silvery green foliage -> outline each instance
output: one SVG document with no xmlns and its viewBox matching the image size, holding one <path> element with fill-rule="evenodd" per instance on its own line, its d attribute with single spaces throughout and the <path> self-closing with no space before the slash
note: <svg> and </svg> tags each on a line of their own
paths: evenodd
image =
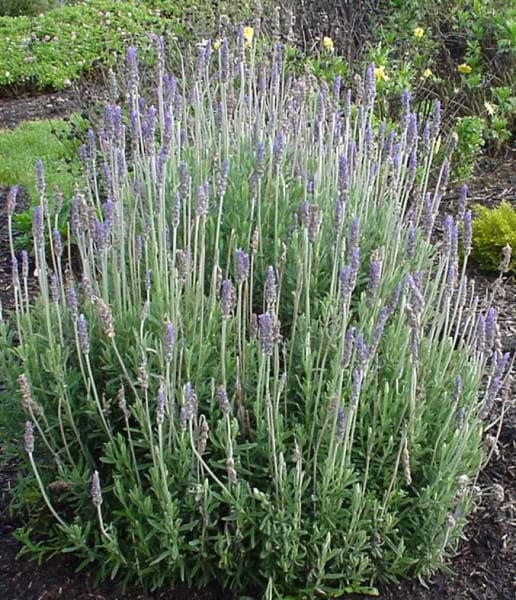
<svg viewBox="0 0 516 600">
<path fill-rule="evenodd" d="M 200 50 L 195 79 L 174 79 L 158 59 L 155 92 L 149 101 L 139 96 L 136 50 L 128 49 L 128 106 L 106 106 L 104 124 L 81 150 L 85 177 L 72 201 L 68 240 L 52 234 L 59 220 L 41 187 L 41 204 L 34 212 L 34 254 L 41 293 L 33 305 L 26 296 L 26 271 L 13 270 L 16 310 L 10 329 L 2 324 L 2 345 L 15 338 L 19 344 L 3 351 L 2 378 L 14 389 L 18 375 L 20 404 L 15 438 L 28 420 L 24 445 L 30 450 L 32 479 L 19 490 L 19 502 L 29 504 L 34 517 L 59 514 L 48 532 L 49 549 L 71 548 L 87 562 L 97 560 L 101 578 L 112 574 L 153 587 L 185 580 L 195 586 L 214 580 L 235 590 L 258 585 L 272 598 L 287 593 L 336 593 L 376 581 L 434 569 L 457 539 L 471 503 L 470 484 L 480 467 L 483 422 L 497 396 L 510 360 L 499 352 L 496 315 L 481 304 L 458 256 L 459 222 L 447 219 L 444 243 L 431 244 L 430 235 L 447 182 L 453 144 L 439 130 L 439 104 L 429 124 L 417 123 L 406 95 L 400 124 L 392 128 L 374 120 L 374 79 L 370 78 L 363 106 L 329 93 L 327 84 L 289 76 L 281 47 L 275 46 L 272 65 L 257 59 L 256 45 L 239 43 L 234 57 L 226 40 L 215 50 L 209 43 Z M 447 156 L 430 178 L 432 159 L 442 142 Z M 55 481 L 66 483 L 64 492 L 49 492 Z M 80 268 L 74 273 L 65 258 L 71 254 Z M 24 496 L 28 485 L 38 492 Z"/>
</svg>

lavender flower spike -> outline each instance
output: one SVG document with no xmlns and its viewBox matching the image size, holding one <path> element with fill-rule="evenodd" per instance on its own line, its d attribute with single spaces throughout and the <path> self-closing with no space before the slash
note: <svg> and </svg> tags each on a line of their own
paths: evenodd
<svg viewBox="0 0 516 600">
<path fill-rule="evenodd" d="M 275 303 L 277 298 L 277 287 L 276 278 L 273 266 L 268 266 L 267 273 L 265 285 L 265 297 L 266 303 L 268 308 L 272 307 Z"/>
<path fill-rule="evenodd" d="M 163 343 L 164 349 L 164 353 L 166 362 L 168 363 L 172 360 L 174 343 L 175 343 L 175 330 L 173 324 L 168 320 L 165 325 L 165 330 Z"/>
<path fill-rule="evenodd" d="M 381 263 L 378 259 L 373 259 L 370 266 L 368 283 L 367 288 L 367 304 L 370 308 L 373 305 L 381 273 Z"/>
<path fill-rule="evenodd" d="M 227 279 L 222 282 L 221 291 L 221 314 L 224 319 L 227 319 L 231 317 L 234 309 L 235 299 L 235 291 L 231 280 Z"/>
<path fill-rule="evenodd" d="M 33 426 L 32 421 L 26 421 L 25 425 L 24 442 L 24 446 L 25 450 L 28 454 L 32 454 L 34 450 L 34 439 Z"/>
<path fill-rule="evenodd" d="M 237 283 L 242 283 L 247 280 L 248 276 L 249 276 L 250 260 L 249 254 L 245 253 L 242 249 L 236 249 L 236 279 Z"/>
<path fill-rule="evenodd" d="M 82 313 L 78 318 L 77 323 L 77 333 L 81 350 L 85 355 L 89 354 L 90 347 L 89 344 L 88 325 L 85 317 Z"/>
<path fill-rule="evenodd" d="M 102 496 L 99 474 L 97 470 L 95 470 L 92 476 L 91 481 L 91 495 L 92 501 L 95 507 L 98 508 L 100 507 L 103 501 Z"/>
<path fill-rule="evenodd" d="M 258 316 L 259 330 L 259 340 L 262 353 L 268 356 L 271 356 L 273 352 L 275 335 L 274 334 L 274 323 L 272 317 L 268 312 Z"/>
</svg>

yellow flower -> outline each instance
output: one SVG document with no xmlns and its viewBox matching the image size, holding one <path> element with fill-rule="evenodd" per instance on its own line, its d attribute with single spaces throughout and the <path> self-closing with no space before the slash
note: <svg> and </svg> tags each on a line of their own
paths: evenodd
<svg viewBox="0 0 516 600">
<path fill-rule="evenodd" d="M 216 50 L 220 49 L 221 45 L 222 45 L 222 41 L 219 39 L 217 39 L 213 44 L 213 48 Z"/>
<path fill-rule="evenodd" d="M 253 38 L 254 34 L 254 28 L 250 26 L 246 26 L 243 30 L 243 36 L 246 41 L 250 43 Z"/>
<path fill-rule="evenodd" d="M 484 101 L 484 106 L 486 110 L 486 111 L 490 116 L 494 115 L 496 108 L 493 104 L 487 101 L 485 103 Z"/>
<path fill-rule="evenodd" d="M 433 76 L 433 73 L 431 69 L 430 68 L 426 68 L 423 72 L 422 75 L 424 78 L 428 78 Z"/>
<path fill-rule="evenodd" d="M 424 33 L 424 29 L 420 27 L 416 27 L 414 31 L 414 35 L 416 38 L 420 38 L 423 37 Z"/>
<path fill-rule="evenodd" d="M 463 63 L 457 67 L 457 71 L 458 71 L 463 74 L 467 74 L 471 73 L 472 69 L 473 68 L 469 65 L 465 63 Z"/>
<path fill-rule="evenodd" d="M 376 80 L 379 81 L 387 81 L 389 78 L 385 72 L 385 67 L 383 66 L 379 66 L 374 69 L 374 75 Z"/>
<path fill-rule="evenodd" d="M 331 38 L 327 36 L 323 37 L 323 47 L 329 50 L 333 50 L 334 48 L 334 44 L 332 38 Z"/>
</svg>

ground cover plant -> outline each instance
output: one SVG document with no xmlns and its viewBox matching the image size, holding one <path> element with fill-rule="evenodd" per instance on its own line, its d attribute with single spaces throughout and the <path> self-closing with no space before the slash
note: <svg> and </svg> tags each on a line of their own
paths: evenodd
<svg viewBox="0 0 516 600">
<path fill-rule="evenodd" d="M 156 39 L 155 91 L 147 101 L 139 94 L 136 50 L 128 48 L 128 118 L 119 106 L 106 106 L 104 124 L 80 150 L 85 174 L 73 198 L 66 242 L 55 228 L 61 207 L 48 198 L 44 170 L 38 172 L 39 203 L 33 214 L 34 257 L 41 293 L 32 305 L 26 295 L 29 254 L 11 249 L 16 308 L 11 320 L 0 323 L 0 371 L 7 388 L 1 413 L 12 450 L 27 466 L 16 487 L 14 507 L 25 512 L 29 524 L 17 534 L 36 555 L 73 551 L 85 565 L 96 561 L 99 577 L 141 582 L 152 588 L 185 580 L 196 587 L 213 580 L 236 592 L 255 587 L 267 598 L 337 596 L 349 591 L 371 591 L 375 582 L 425 574 L 438 567 L 458 539 L 472 503 L 472 486 L 484 456 L 480 444 L 485 420 L 503 382 L 511 357 L 500 352 L 495 309 L 481 303 L 464 272 L 471 247 L 471 213 L 462 201 L 459 221 L 446 217 L 444 241 L 434 244 L 431 235 L 447 181 L 456 138 L 441 134 L 439 102 L 426 122 L 419 122 L 406 92 L 402 95 L 400 123 L 391 128 L 375 119 L 375 65 L 370 65 L 354 94 L 308 76 L 291 77 L 279 43 L 270 50 L 270 60 L 256 61 L 254 31 L 242 27 L 233 52 L 226 39 L 200 47 L 195 78 L 178 80 L 165 72 L 162 40 Z M 429 177 L 439 145 L 447 148 L 432 186 Z M 13 188 L 7 209 L 12 215 L 17 197 Z M 507 270 L 511 255 L 506 249 L 501 271 Z M 45 529 L 45 540 L 36 545 L 33 537 Z"/>
<path fill-rule="evenodd" d="M 218 24 L 218 19 L 211 2 L 204 0 L 151 0 L 143 2 L 136 0 L 88 0 L 81 2 L 68 3 L 45 13 L 34 16 L 0 17 L 0 87 L 15 90 L 19 88 L 59 90 L 68 87 L 80 77 L 99 69 L 114 65 L 120 59 L 126 46 L 130 43 L 147 48 L 149 33 L 161 33 L 184 42 L 192 37 L 192 29 L 189 20 L 195 19 L 196 29 L 215 30 Z M 242 17 L 250 12 L 247 3 L 237 5 L 227 2 L 218 2 L 218 9 L 229 15 Z"/>
</svg>

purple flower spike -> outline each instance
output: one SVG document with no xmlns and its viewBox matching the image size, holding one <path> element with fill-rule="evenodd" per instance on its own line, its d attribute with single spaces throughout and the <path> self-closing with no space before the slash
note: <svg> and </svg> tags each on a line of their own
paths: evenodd
<svg viewBox="0 0 516 600">
<path fill-rule="evenodd" d="M 46 185 L 45 184 L 44 166 L 42 160 L 38 160 L 36 163 L 36 187 L 40 198 L 44 197 Z"/>
<path fill-rule="evenodd" d="M 41 206 L 36 206 L 33 211 L 32 226 L 32 232 L 36 248 L 41 248 L 43 244 L 44 237 L 43 228 L 43 210 Z"/>
<path fill-rule="evenodd" d="M 77 323 L 77 333 L 81 350 L 85 355 L 89 354 L 89 350 L 90 348 L 89 344 L 88 325 L 85 317 L 82 313 L 78 318 Z"/>
<path fill-rule="evenodd" d="M 219 402 L 219 406 L 224 415 L 228 415 L 231 409 L 228 397 L 226 390 L 223 386 L 219 386 L 217 390 L 217 395 Z"/>
<path fill-rule="evenodd" d="M 274 321 L 272 317 L 268 312 L 258 316 L 259 338 L 260 346 L 262 353 L 270 357 L 273 353 L 275 337 L 274 326 Z"/>
<path fill-rule="evenodd" d="M 236 253 L 236 279 L 237 283 L 242 283 L 248 279 L 250 266 L 250 259 L 249 255 L 242 250 L 237 248 Z"/>
<path fill-rule="evenodd" d="M 163 383 L 160 383 L 157 391 L 156 402 L 156 420 L 158 427 L 162 425 L 164 421 L 165 413 L 165 389 Z"/>
<path fill-rule="evenodd" d="M 349 327 L 346 332 L 341 364 L 343 368 L 347 368 L 349 366 L 351 359 L 356 330 L 355 327 Z"/>
<path fill-rule="evenodd" d="M 402 113 L 405 117 L 409 114 L 410 108 L 410 94 L 408 90 L 404 90 L 402 93 L 401 98 Z"/>
<path fill-rule="evenodd" d="M 277 285 L 276 278 L 273 266 L 269 266 L 267 270 L 266 280 L 265 285 L 265 298 L 266 304 L 269 309 L 274 305 L 277 299 Z"/>
<path fill-rule="evenodd" d="M 349 182 L 348 167 L 347 158 L 344 153 L 340 154 L 338 162 L 338 186 L 339 194 L 342 198 L 344 196 L 348 190 Z"/>
<path fill-rule="evenodd" d="M 196 215 L 201 218 L 205 218 L 208 212 L 209 200 L 208 196 L 209 186 L 206 182 L 205 184 L 198 187 L 197 196 Z"/>
<path fill-rule="evenodd" d="M 76 292 L 73 283 L 69 282 L 66 286 L 65 294 L 68 307 L 71 313 L 72 317 L 74 321 L 78 318 L 78 305 Z"/>
<path fill-rule="evenodd" d="M 232 283 L 230 279 L 226 279 L 222 281 L 221 290 L 221 312 L 222 318 L 227 319 L 231 317 L 234 309 L 235 301 L 235 291 Z"/>
<path fill-rule="evenodd" d="M 356 346 L 357 360 L 360 368 L 364 368 L 366 364 L 368 355 L 368 349 L 364 341 L 364 336 L 361 332 L 356 339 Z"/>
<path fill-rule="evenodd" d="M 435 100 L 432 122 L 431 135 L 433 139 L 436 139 L 439 134 L 440 127 L 441 113 L 441 104 L 439 100 Z"/>
<path fill-rule="evenodd" d="M 168 363 L 172 360 L 173 354 L 173 350 L 175 342 L 175 330 L 173 324 L 168 320 L 165 325 L 165 329 L 163 341 L 164 353 L 166 362 Z"/>
<path fill-rule="evenodd" d="M 257 176 L 262 177 L 265 173 L 265 156 L 264 158 L 265 150 L 265 144 L 263 141 L 259 141 L 257 145 L 256 154 L 256 165 L 255 169 Z"/>
<path fill-rule="evenodd" d="M 367 289 L 367 304 L 370 308 L 374 302 L 379 281 L 381 273 L 381 262 L 373 258 L 370 265 L 369 275 Z"/>
<path fill-rule="evenodd" d="M 336 200 L 335 209 L 335 227 L 337 232 L 340 232 L 342 227 L 344 212 L 344 204 L 340 198 Z"/>
<path fill-rule="evenodd" d="M 410 260 L 414 256 L 415 248 L 415 237 L 416 233 L 414 225 L 412 221 L 409 224 L 407 236 L 407 244 L 406 248 L 407 252 L 407 256 Z"/>
<path fill-rule="evenodd" d="M 348 242 L 349 254 L 351 255 L 354 249 L 358 247 L 359 235 L 359 222 L 358 218 L 354 217 L 351 222 L 349 230 Z"/>
<path fill-rule="evenodd" d="M 180 222 L 181 204 L 181 198 L 180 194 L 177 190 L 173 195 L 172 206 L 172 225 L 175 230 L 178 227 Z"/>
<path fill-rule="evenodd" d="M 497 314 L 495 308 L 491 307 L 488 310 L 485 321 L 485 348 L 487 352 L 492 349 L 494 345 L 496 336 Z"/>
<path fill-rule="evenodd" d="M 360 394 L 362 379 L 361 371 L 357 368 L 354 368 L 352 376 L 352 385 L 350 399 L 350 403 L 353 408 L 357 406 Z"/>
<path fill-rule="evenodd" d="M 365 84 L 364 88 L 365 94 L 365 104 L 367 110 L 372 110 L 376 94 L 375 76 L 374 73 L 375 67 L 374 63 L 370 63 L 367 68 L 365 75 Z"/>
<path fill-rule="evenodd" d="M 344 410 L 340 405 L 337 412 L 336 431 L 336 437 L 339 442 L 343 440 L 345 432 L 346 420 L 346 415 Z"/>
<path fill-rule="evenodd" d="M 460 219 L 464 218 L 465 213 L 467 205 L 468 186 L 465 183 L 459 190 L 459 199 L 458 214 L 458 218 Z"/>
<path fill-rule="evenodd" d="M 14 185 L 15 186 L 11 186 L 7 195 L 7 199 L 6 208 L 8 215 L 12 215 L 14 213 L 16 206 L 16 201 L 19 189 L 18 186 Z"/>
<path fill-rule="evenodd" d="M 471 210 L 467 210 L 464 214 L 463 225 L 463 252 L 466 257 L 471 253 L 472 245 L 472 214 Z"/>
</svg>

